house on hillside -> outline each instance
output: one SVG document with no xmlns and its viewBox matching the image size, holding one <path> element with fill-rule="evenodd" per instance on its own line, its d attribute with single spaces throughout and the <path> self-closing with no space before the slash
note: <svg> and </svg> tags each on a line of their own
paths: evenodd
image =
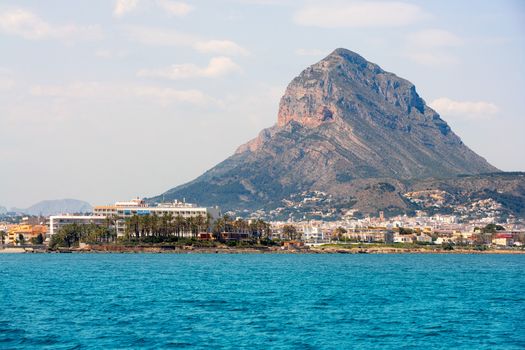
<svg viewBox="0 0 525 350">
<path fill-rule="evenodd" d="M 499 233 L 495 235 L 495 236 L 492 240 L 492 244 L 499 246 L 511 246 L 514 244 L 513 235 L 510 233 Z"/>
</svg>

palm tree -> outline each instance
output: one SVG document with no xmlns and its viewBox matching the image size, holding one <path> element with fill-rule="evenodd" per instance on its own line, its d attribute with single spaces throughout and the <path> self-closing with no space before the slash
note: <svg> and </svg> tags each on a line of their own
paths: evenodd
<svg viewBox="0 0 525 350">
<path fill-rule="evenodd" d="M 137 214 L 133 214 L 130 218 L 131 232 L 134 233 L 136 239 L 138 240 L 140 237 L 140 219 Z"/>
<path fill-rule="evenodd" d="M 215 222 L 212 229 L 213 234 L 216 239 L 219 240 L 221 239 L 221 233 L 225 231 L 226 223 L 225 219 L 223 216 L 222 218 L 218 218 Z"/>
<path fill-rule="evenodd" d="M 174 231 L 173 220 L 173 213 L 169 212 L 166 214 L 167 226 L 167 233 L 170 237 L 172 235 Z"/>
<path fill-rule="evenodd" d="M 290 240 L 294 240 L 297 234 L 297 232 L 296 228 L 292 225 L 284 225 L 282 231 L 283 229 L 283 235 L 289 239 Z"/>
<path fill-rule="evenodd" d="M 186 223 L 191 233 L 191 237 L 194 238 L 195 238 L 198 232 L 198 228 L 197 217 L 189 217 L 186 219 Z"/>
<path fill-rule="evenodd" d="M 203 229 L 205 222 L 205 218 L 201 214 L 197 214 L 199 215 L 194 218 L 194 222 L 196 226 L 197 234 L 198 234 L 203 231 Z"/>
<path fill-rule="evenodd" d="M 181 232 L 183 233 L 185 229 L 186 220 L 180 215 L 178 215 L 175 217 L 174 224 L 175 230 L 177 234 L 177 237 L 180 238 L 181 236 Z"/>
<path fill-rule="evenodd" d="M 210 213 L 207 213 L 204 222 L 204 223 L 207 233 L 210 229 L 211 230 L 212 217 Z"/>
<path fill-rule="evenodd" d="M 155 211 L 151 216 L 150 221 L 151 219 L 151 229 L 153 236 L 158 236 L 159 232 L 159 217 Z"/>
<path fill-rule="evenodd" d="M 151 232 L 151 219 L 149 214 L 141 216 L 142 230 L 142 236 L 150 236 Z"/>
</svg>

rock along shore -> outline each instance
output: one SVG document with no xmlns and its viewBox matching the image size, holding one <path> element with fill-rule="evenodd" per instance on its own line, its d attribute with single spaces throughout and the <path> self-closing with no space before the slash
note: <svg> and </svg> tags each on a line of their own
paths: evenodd
<svg viewBox="0 0 525 350">
<path fill-rule="evenodd" d="M 409 248 L 387 247 L 347 247 L 325 247 L 321 246 L 313 247 L 305 247 L 285 249 L 281 247 L 200 247 L 184 246 L 180 247 L 168 246 L 150 246 L 144 245 L 132 246 L 110 245 L 95 245 L 81 248 L 60 248 L 56 250 L 35 249 L 19 247 L 12 247 L 0 249 L 0 253 L 161 253 L 184 254 L 525 254 L 525 250 L 507 249 L 489 249 L 485 250 L 463 249 L 445 250 L 441 248 Z"/>
</svg>

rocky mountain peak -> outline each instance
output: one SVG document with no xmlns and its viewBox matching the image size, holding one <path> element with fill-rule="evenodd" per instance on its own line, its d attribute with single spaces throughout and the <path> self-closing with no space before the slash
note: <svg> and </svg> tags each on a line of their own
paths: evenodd
<svg viewBox="0 0 525 350">
<path fill-rule="evenodd" d="M 499 171 L 484 159 L 469 149 L 436 112 L 427 106 L 412 83 L 380 68 L 356 53 L 345 49 L 337 49 L 328 56 L 304 70 L 291 81 L 280 101 L 277 122 L 273 127 L 261 131 L 257 138 L 238 148 L 235 154 L 193 181 L 166 192 L 166 198 L 184 197 L 200 203 L 225 203 L 229 206 L 249 205 L 258 206 L 264 203 L 279 203 L 283 196 L 311 190 L 324 192 L 342 200 L 347 200 L 361 190 L 368 193 L 362 200 L 371 201 L 367 196 L 378 188 L 387 188 L 391 200 L 385 202 L 385 191 L 376 192 L 374 199 L 398 207 L 404 206 L 404 201 L 395 190 L 404 182 L 432 178 L 448 178 L 463 174 L 477 174 Z"/>
<path fill-rule="evenodd" d="M 307 127 L 317 127 L 322 124 L 339 120 L 349 123 L 349 118 L 341 120 L 342 115 L 349 111 L 359 112 L 360 106 L 366 104 L 382 105 L 386 119 L 394 112 L 401 113 L 410 116 L 413 111 L 422 114 L 415 119 L 421 119 L 426 114 L 428 119 L 436 118 L 437 114 L 426 106 L 424 102 L 417 93 L 414 85 L 407 81 L 383 70 L 377 65 L 368 61 L 361 56 L 349 50 L 340 48 L 334 51 L 324 59 L 306 69 L 290 83 L 280 102 L 277 126 L 282 127 L 293 120 Z M 359 117 L 358 112 L 353 115 Z"/>
</svg>

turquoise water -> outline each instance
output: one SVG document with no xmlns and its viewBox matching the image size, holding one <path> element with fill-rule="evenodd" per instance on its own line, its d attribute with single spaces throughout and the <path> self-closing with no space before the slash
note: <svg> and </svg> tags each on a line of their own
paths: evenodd
<svg viewBox="0 0 525 350">
<path fill-rule="evenodd" d="M 21 255 L 0 254 L 0 348 L 17 349 L 197 348 L 305 349 L 378 348 L 402 348 L 525 349 L 525 256 L 497 255 L 259 255 L 75 254 Z"/>
</svg>

